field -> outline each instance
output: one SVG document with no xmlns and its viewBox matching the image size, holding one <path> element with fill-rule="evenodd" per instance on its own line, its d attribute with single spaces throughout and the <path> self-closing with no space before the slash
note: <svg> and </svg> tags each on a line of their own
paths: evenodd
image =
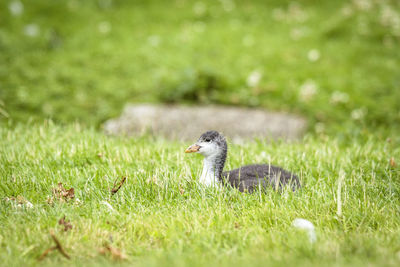
<svg viewBox="0 0 400 267">
<path fill-rule="evenodd" d="M 299 265 L 330 265 L 335 264 L 352 266 L 366 263 L 395 266 L 400 260 L 399 169 L 390 165 L 390 157 L 400 158 L 399 140 L 390 142 L 371 138 L 346 144 L 328 138 L 324 142 L 308 139 L 296 144 L 255 142 L 239 146 L 232 146 L 231 155 L 228 159 L 228 168 L 256 161 L 272 162 L 285 167 L 299 174 L 304 188 L 297 193 L 285 192 L 281 194 L 271 191 L 265 193 L 243 194 L 235 190 L 205 190 L 195 182 L 201 168 L 201 159 L 183 153 L 185 145 L 148 138 L 133 140 L 105 137 L 93 130 L 82 129 L 78 126 L 60 127 L 50 124 L 32 128 L 28 131 L 23 127 L 1 132 L 2 155 L 1 160 L 2 192 L 8 196 L 22 196 L 34 205 L 30 208 L 24 203 L 19 208 L 16 202 L 3 200 L 1 207 L 2 245 L 1 261 L 5 266 L 35 264 L 42 252 L 53 244 L 48 231 L 52 228 L 75 263 L 108 263 L 107 258 L 98 251 L 106 244 L 115 247 L 127 256 L 127 260 L 140 266 L 150 264 L 176 264 L 201 266 L 211 264 L 278 264 L 283 262 Z M 318 242 L 310 244 L 306 235 L 292 227 L 291 222 L 296 218 L 306 218 L 315 224 Z M 62 182 L 65 188 L 75 188 L 75 198 L 67 202 L 54 200 L 48 203 L 58 182 Z M 43 261 L 47 264 L 71 264 L 56 251 Z M 128 180 L 113 197 L 110 192 L 114 182 L 125 175 Z M 64 216 L 71 221 L 72 228 L 65 233 L 58 221 Z"/>
<path fill-rule="evenodd" d="M 267 265 L 330 266 L 398 266 L 400 262 L 400 114 L 400 4 L 396 1 L 361 0 L 349 1 L 176 1 L 13 1 L 0 1 L 0 265 L 9 266 L 92 266 L 104 265 L 169 266 L 263 266 Z M 104 136 L 101 129 L 103 121 L 118 115 L 127 102 L 231 105 L 264 108 L 296 113 L 310 120 L 306 137 L 294 142 L 256 140 L 237 145 L 231 143 L 226 169 L 257 162 L 271 162 L 300 175 L 302 189 L 297 192 L 259 192 L 244 195 L 233 188 L 205 189 L 196 182 L 201 170 L 201 157 L 182 153 L 189 144 L 168 141 L 156 136 L 133 138 Z M 314 224 L 317 238 L 313 244 L 307 234 L 292 227 L 295 218 L 305 218 Z M 70 259 L 57 250 L 42 254 L 55 243 L 50 234 L 55 236 Z M 113 188 L 125 176 L 126 180 L 115 194 L 110 193 Z M 74 188 L 73 198 L 66 189 Z M 65 215 L 65 223 L 58 223 Z"/>
</svg>

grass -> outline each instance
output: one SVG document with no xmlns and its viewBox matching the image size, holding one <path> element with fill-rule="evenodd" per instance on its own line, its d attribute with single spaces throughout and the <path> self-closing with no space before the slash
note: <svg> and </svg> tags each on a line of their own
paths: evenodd
<svg viewBox="0 0 400 267">
<path fill-rule="evenodd" d="M 148 266 L 237 266 L 241 265 L 396 266 L 400 265 L 400 111 L 400 52 L 400 3 L 394 0 L 315 1 L 307 0 L 297 2 L 284 0 L 254 1 L 135 1 L 109 0 L 19 1 L 24 5 L 22 14 L 12 14 L 10 6 L 18 0 L 0 1 L 0 266 L 71 266 L 125 265 Z M 188 144 L 168 141 L 152 136 L 137 138 L 107 137 L 100 130 L 104 121 L 119 114 L 127 102 L 233 105 L 281 110 L 299 114 L 309 119 L 310 127 L 306 137 L 294 143 L 257 141 L 231 146 L 226 169 L 250 163 L 269 162 L 289 169 L 300 176 L 303 188 L 295 193 L 270 191 L 244 195 L 233 189 L 205 189 L 197 184 L 202 158 L 182 153 Z M 295 218 L 304 218 L 316 225 L 317 241 L 311 245 L 306 234 L 293 228 L 291 224 Z M 75 198 L 70 202 L 48 201 L 59 182 L 75 191 Z M 49 232 L 53 232 L 72 259 L 67 261 L 58 251 L 51 252 L 41 263 L 36 259 L 54 243 Z M 108 245 L 127 255 L 124 261 L 99 251 Z M 113 197 L 110 192 L 115 180 L 127 176 L 127 181 Z M 65 232 L 58 221 L 65 215 L 74 228 Z"/>
<path fill-rule="evenodd" d="M 2 120 L 25 121 L 50 118 L 57 122 L 68 123 L 78 121 L 85 124 L 98 126 L 107 119 L 118 115 L 127 102 L 174 102 L 192 104 L 207 104 L 211 103 L 257 107 L 295 112 L 308 117 L 312 131 L 315 124 L 331 133 L 350 128 L 386 128 L 400 125 L 398 105 L 400 101 L 400 55 L 398 51 L 400 31 L 398 24 L 400 10 L 399 1 L 306 1 L 296 2 L 283 0 L 255 1 L 231 5 L 232 1 L 176 1 L 172 3 L 163 1 L 50 1 L 46 0 L 24 1 L 24 12 L 16 17 L 7 11 L 10 1 L 1 1 L 0 36 L 0 108 Z M 251 73 L 261 73 L 261 79 L 257 85 L 249 85 L 247 81 Z M 39 29 L 36 35 L 29 34 L 32 25 Z"/>
<path fill-rule="evenodd" d="M 115 261 L 109 256 L 100 255 L 99 250 L 106 243 L 122 251 L 128 258 L 119 264 L 143 266 L 154 265 L 223 265 L 277 265 L 286 264 L 327 266 L 331 265 L 352 266 L 356 265 L 397 266 L 400 262 L 400 199 L 400 168 L 390 163 L 390 158 L 400 159 L 399 139 L 395 136 L 389 141 L 370 136 L 355 139 L 350 144 L 331 138 L 317 140 L 313 137 L 306 137 L 303 142 L 288 143 L 255 141 L 241 145 L 231 145 L 226 169 L 253 162 L 269 162 L 282 166 L 300 175 L 303 188 L 297 192 L 243 194 L 233 189 L 216 190 L 203 188 L 195 182 L 201 170 L 201 157 L 182 153 L 187 144 L 167 142 L 161 139 L 150 137 L 135 139 L 107 137 L 97 131 L 83 128 L 78 124 L 62 127 L 50 122 L 42 125 L 19 126 L 0 130 L 0 175 L 2 182 L 0 186 L 1 204 L 0 222 L 2 229 L 0 236 L 2 251 L 0 258 L 3 265 L 71 265 L 108 265 Z M 294 229 L 290 223 L 296 218 L 305 218 L 315 224 L 318 242 L 310 244 L 305 234 Z M 53 245 L 48 232 L 52 229 L 73 260 L 66 260 L 57 252 L 53 252 L 40 263 L 36 261 L 43 251 Z M 46 201 L 60 181 L 66 188 L 75 188 L 75 199 L 67 203 L 56 201 L 51 205 Z M 32 208 L 16 206 L 15 202 L 4 199 L 13 196 L 21 196 L 33 204 Z M 110 193 L 114 180 L 126 175 L 127 181 L 113 197 Z M 65 233 L 57 221 L 65 215 L 74 227 Z M 338 190 L 338 178 L 342 172 L 343 178 L 340 194 Z M 342 210 L 338 215 L 339 204 Z"/>
</svg>

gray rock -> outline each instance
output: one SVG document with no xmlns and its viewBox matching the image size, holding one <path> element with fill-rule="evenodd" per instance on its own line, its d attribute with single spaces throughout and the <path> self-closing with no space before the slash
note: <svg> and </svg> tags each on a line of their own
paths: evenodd
<svg viewBox="0 0 400 267">
<path fill-rule="evenodd" d="M 158 136 L 162 136 L 169 139 L 176 140 L 192 141 L 197 139 L 202 133 L 208 130 L 217 130 L 235 142 L 239 142 L 245 139 L 262 138 L 271 138 L 275 139 L 282 138 L 288 140 L 296 139 L 302 136 L 306 128 L 306 120 L 296 115 L 292 115 L 284 113 L 271 112 L 261 109 L 253 109 L 232 107 L 214 106 L 173 106 L 143 104 L 139 105 L 128 105 L 119 118 L 109 120 L 104 125 L 104 129 L 107 134 L 116 135 L 141 135 L 147 133 Z"/>
</svg>

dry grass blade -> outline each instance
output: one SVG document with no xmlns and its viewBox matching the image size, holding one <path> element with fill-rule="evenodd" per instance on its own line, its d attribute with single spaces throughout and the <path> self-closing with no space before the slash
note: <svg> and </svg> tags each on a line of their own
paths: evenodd
<svg viewBox="0 0 400 267">
<path fill-rule="evenodd" d="M 53 247 L 51 247 L 45 250 L 38 259 L 40 261 L 42 261 L 48 254 L 50 252 L 58 248 L 55 246 Z"/>
<path fill-rule="evenodd" d="M 119 190 L 125 182 L 126 181 L 126 177 L 122 177 L 122 178 L 117 184 L 117 180 L 115 180 L 113 187 L 111 191 L 111 195 L 113 195 L 119 191 Z"/>
<path fill-rule="evenodd" d="M 56 248 L 60 251 L 60 253 L 68 259 L 70 259 L 70 256 L 66 253 L 61 245 L 61 244 L 57 238 L 55 237 L 54 233 L 51 232 L 50 234 L 56 244 Z"/>
<path fill-rule="evenodd" d="M 99 252 L 104 255 L 108 253 L 109 253 L 114 260 L 123 260 L 127 259 L 127 256 L 118 249 L 110 246 L 111 245 L 105 244 L 104 247 L 100 248 L 99 251 Z"/>
<path fill-rule="evenodd" d="M 394 158 L 392 156 L 390 159 L 390 166 L 392 167 L 396 167 L 397 165 Z"/>
<path fill-rule="evenodd" d="M 70 259 L 70 256 L 66 253 L 58 239 L 55 236 L 53 232 L 50 232 L 50 234 L 52 238 L 56 245 L 52 247 L 51 247 L 44 251 L 38 259 L 40 261 L 44 259 L 48 254 L 50 252 L 54 250 L 58 250 L 62 255 L 68 259 Z"/>
</svg>

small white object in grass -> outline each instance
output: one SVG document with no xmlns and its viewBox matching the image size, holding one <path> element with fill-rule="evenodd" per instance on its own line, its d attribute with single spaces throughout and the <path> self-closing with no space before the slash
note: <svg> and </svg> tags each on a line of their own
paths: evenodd
<svg viewBox="0 0 400 267">
<path fill-rule="evenodd" d="M 9 3 L 9 9 L 12 15 L 17 16 L 21 15 L 22 14 L 24 9 L 24 5 L 19 1 L 13 1 Z"/>
<path fill-rule="evenodd" d="M 111 30 L 111 24 L 107 21 L 103 21 L 98 24 L 98 31 L 103 34 L 106 34 L 110 32 Z"/>
<path fill-rule="evenodd" d="M 310 242 L 313 243 L 316 241 L 316 237 L 315 228 L 313 224 L 309 221 L 305 219 L 300 218 L 296 218 L 292 223 L 292 226 L 298 229 L 306 231 L 308 235 Z"/>
<path fill-rule="evenodd" d="M 300 89 L 299 96 L 301 100 L 306 102 L 312 99 L 317 92 L 317 84 L 312 80 L 307 80 L 305 83 L 300 86 Z"/>
<path fill-rule="evenodd" d="M 341 12 L 343 16 L 347 17 L 351 16 L 354 12 L 353 7 L 352 9 L 351 5 L 346 5 L 342 7 Z"/>
<path fill-rule="evenodd" d="M 32 37 L 36 37 L 39 33 L 40 30 L 38 25 L 36 24 L 29 24 L 24 27 L 24 34 L 27 36 Z"/>
<path fill-rule="evenodd" d="M 356 109 L 351 112 L 351 116 L 353 120 L 359 120 L 363 119 L 366 114 L 366 109 L 364 108 L 358 108 L 360 109 Z"/>
<path fill-rule="evenodd" d="M 353 2 L 355 6 L 357 9 L 365 11 L 371 9 L 373 5 L 371 0 L 353 0 Z"/>
<path fill-rule="evenodd" d="M 320 57 L 320 53 L 317 49 L 313 49 L 308 52 L 308 57 L 309 61 L 313 62 L 317 61 Z"/>
<path fill-rule="evenodd" d="M 349 95 L 346 93 L 338 91 L 336 91 L 332 93 L 331 97 L 330 102 L 334 104 L 347 103 L 349 100 Z"/>
<path fill-rule="evenodd" d="M 155 47 L 159 45 L 161 41 L 160 37 L 157 35 L 153 35 L 149 36 L 147 40 L 150 46 L 151 46 Z"/>
<path fill-rule="evenodd" d="M 101 204 L 103 204 L 108 207 L 110 211 L 114 211 L 114 209 L 109 203 L 105 201 L 101 201 Z"/>
<path fill-rule="evenodd" d="M 254 72 L 251 72 L 247 79 L 247 85 L 250 87 L 254 87 L 258 85 L 262 77 L 262 75 L 260 71 L 256 70 L 252 71 Z"/>
<path fill-rule="evenodd" d="M 27 200 L 25 204 L 26 207 L 29 208 L 33 208 L 33 204 L 29 201 Z"/>
<path fill-rule="evenodd" d="M 221 3 L 223 8 L 226 12 L 231 12 L 235 7 L 235 2 L 232 0 L 220 0 Z"/>
</svg>

